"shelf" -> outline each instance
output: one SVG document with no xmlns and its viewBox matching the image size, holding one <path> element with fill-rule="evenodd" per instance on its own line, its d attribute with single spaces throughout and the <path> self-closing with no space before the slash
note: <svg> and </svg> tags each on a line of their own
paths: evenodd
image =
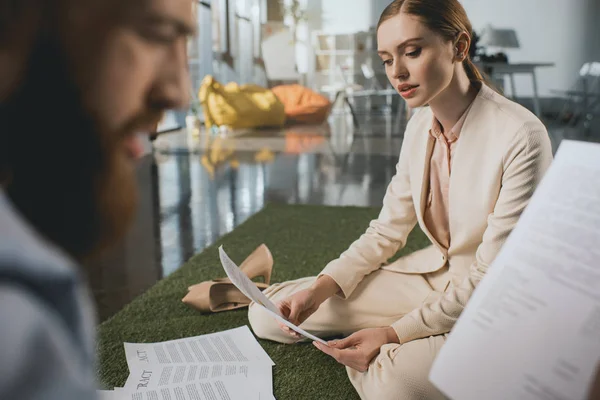
<svg viewBox="0 0 600 400">
<path fill-rule="evenodd" d="M 362 71 L 362 66 L 366 65 L 375 70 L 379 59 L 376 52 L 376 38 L 375 31 L 369 32 L 360 32 L 349 34 L 328 34 L 321 32 L 312 32 L 312 46 L 313 50 L 308 79 L 311 87 L 317 90 L 321 87 L 327 86 L 332 87 L 343 85 L 363 85 L 367 80 Z"/>
</svg>

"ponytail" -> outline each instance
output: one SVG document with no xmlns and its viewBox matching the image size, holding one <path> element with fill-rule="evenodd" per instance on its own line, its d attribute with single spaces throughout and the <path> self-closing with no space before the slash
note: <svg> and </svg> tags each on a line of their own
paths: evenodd
<svg viewBox="0 0 600 400">
<path fill-rule="evenodd" d="M 487 83 L 486 81 L 479 70 L 475 65 L 470 58 L 471 57 L 467 57 L 463 62 L 463 65 L 467 75 L 470 81 L 483 81 Z"/>
<path fill-rule="evenodd" d="M 500 94 L 503 94 L 501 90 L 492 82 L 490 77 L 486 74 L 481 72 L 473 62 L 469 56 L 463 62 L 463 66 L 468 77 L 471 82 L 479 81 L 484 83 L 491 88 Z"/>
</svg>

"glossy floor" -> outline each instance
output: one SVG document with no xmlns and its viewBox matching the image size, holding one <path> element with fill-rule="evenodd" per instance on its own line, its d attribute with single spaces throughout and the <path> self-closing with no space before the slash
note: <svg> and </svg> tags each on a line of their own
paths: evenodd
<svg viewBox="0 0 600 400">
<path fill-rule="evenodd" d="M 142 197 L 137 219 L 127 238 L 101 260 L 91 266 L 90 278 L 101 321 L 113 314 L 160 279 L 172 273 L 194 254 L 198 253 L 261 209 L 267 202 L 335 205 L 380 206 L 388 183 L 393 175 L 402 143 L 403 121 L 385 114 L 361 115 L 357 128 L 348 114 L 332 115 L 328 123 L 318 126 L 292 126 L 285 129 L 229 132 L 223 135 L 204 132 L 180 131 L 159 136 L 154 143 L 154 154 L 146 157 L 140 165 L 138 179 Z M 554 150 L 563 138 L 578 138 L 576 130 L 549 127 Z"/>
</svg>

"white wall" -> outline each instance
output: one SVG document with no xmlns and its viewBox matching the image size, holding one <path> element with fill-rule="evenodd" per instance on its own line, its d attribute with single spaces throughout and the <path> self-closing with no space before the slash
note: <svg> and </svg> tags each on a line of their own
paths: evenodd
<svg viewBox="0 0 600 400">
<path fill-rule="evenodd" d="M 323 31 L 327 33 L 349 33 L 361 31 L 367 31 L 372 23 L 372 8 L 370 0 L 324 0 L 322 3 L 323 19 Z"/>
<path fill-rule="evenodd" d="M 553 62 L 556 66 L 538 69 L 538 84 L 540 96 L 545 97 L 551 96 L 551 89 L 568 89 L 574 84 L 579 70 L 583 62 L 600 58 L 600 0 L 461 0 L 476 32 L 480 31 L 485 25 L 490 24 L 499 28 L 503 27 L 515 29 L 521 43 L 521 49 L 506 49 L 510 62 Z M 529 97 L 532 93 L 532 84 L 529 76 L 516 76 L 518 97 Z M 391 0 L 372 0 L 372 25 L 376 24 L 380 13 Z"/>
</svg>

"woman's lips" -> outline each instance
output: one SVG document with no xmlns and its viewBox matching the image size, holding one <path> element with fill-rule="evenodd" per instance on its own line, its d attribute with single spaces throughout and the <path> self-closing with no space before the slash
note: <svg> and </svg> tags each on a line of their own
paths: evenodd
<svg viewBox="0 0 600 400">
<path fill-rule="evenodd" d="M 410 86 L 403 85 L 403 86 L 398 87 L 398 90 L 401 96 L 405 98 L 409 98 L 414 96 L 418 88 L 418 85 Z"/>
</svg>

